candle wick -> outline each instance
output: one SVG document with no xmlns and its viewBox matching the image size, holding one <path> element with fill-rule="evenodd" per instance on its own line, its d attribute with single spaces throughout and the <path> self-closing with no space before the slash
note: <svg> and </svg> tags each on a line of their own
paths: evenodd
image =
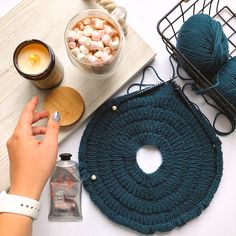
<svg viewBox="0 0 236 236">
<path fill-rule="evenodd" d="M 32 64 L 34 64 L 39 63 L 40 59 L 38 55 L 32 54 L 30 54 L 29 59 Z"/>
</svg>

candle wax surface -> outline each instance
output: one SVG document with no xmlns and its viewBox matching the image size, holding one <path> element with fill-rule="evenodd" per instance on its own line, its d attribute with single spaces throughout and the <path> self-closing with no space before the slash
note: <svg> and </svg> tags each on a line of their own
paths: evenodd
<svg viewBox="0 0 236 236">
<path fill-rule="evenodd" d="M 18 55 L 17 59 L 17 63 L 19 68 L 23 73 L 28 74 L 39 74 L 45 71 L 49 65 L 50 61 L 50 56 L 48 50 L 44 45 L 37 43 L 33 43 L 27 45 L 21 49 Z"/>
</svg>

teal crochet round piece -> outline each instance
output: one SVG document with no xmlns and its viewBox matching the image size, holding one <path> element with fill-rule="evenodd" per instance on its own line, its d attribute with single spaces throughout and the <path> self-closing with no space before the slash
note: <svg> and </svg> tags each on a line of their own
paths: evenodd
<svg viewBox="0 0 236 236">
<path fill-rule="evenodd" d="M 116 98 L 106 102 L 98 109 L 84 131 L 79 150 L 79 167 L 84 186 L 90 195 L 91 199 L 104 214 L 115 223 L 128 227 L 144 234 L 152 234 L 157 231 L 162 232 L 171 230 L 200 215 L 202 211 L 209 205 L 217 189 L 221 179 L 223 168 L 221 145 L 210 124 L 197 108 L 191 104 L 185 96 L 175 84 L 169 82 L 164 84 Z M 160 150 L 163 160 L 161 166 L 153 173 L 148 174 L 142 171 L 136 160 L 136 153 L 143 145 L 153 145 Z"/>
</svg>

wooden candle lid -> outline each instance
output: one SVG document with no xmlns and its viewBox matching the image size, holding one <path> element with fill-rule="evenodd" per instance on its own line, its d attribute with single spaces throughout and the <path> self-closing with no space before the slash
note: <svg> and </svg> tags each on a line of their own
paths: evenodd
<svg viewBox="0 0 236 236">
<path fill-rule="evenodd" d="M 45 109 L 49 111 L 50 115 L 55 111 L 59 111 L 61 114 L 60 125 L 63 126 L 67 126 L 72 124 L 79 120 L 82 115 L 84 111 L 85 106 L 84 101 L 82 97 L 79 92 L 78 93 L 75 89 L 68 87 L 60 87 L 53 90 L 50 93 L 45 99 L 44 104 Z"/>
</svg>

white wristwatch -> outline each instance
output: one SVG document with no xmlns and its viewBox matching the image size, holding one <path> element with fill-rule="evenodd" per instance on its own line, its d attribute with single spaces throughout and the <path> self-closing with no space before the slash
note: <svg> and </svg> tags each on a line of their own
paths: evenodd
<svg viewBox="0 0 236 236">
<path fill-rule="evenodd" d="M 40 208 L 40 202 L 33 199 L 17 195 L 7 194 L 6 191 L 2 191 L 1 193 L 0 191 L 0 213 L 6 212 L 7 213 L 12 213 L 19 214 L 31 217 L 32 218 L 35 220 L 39 217 L 38 216 Z"/>
</svg>

